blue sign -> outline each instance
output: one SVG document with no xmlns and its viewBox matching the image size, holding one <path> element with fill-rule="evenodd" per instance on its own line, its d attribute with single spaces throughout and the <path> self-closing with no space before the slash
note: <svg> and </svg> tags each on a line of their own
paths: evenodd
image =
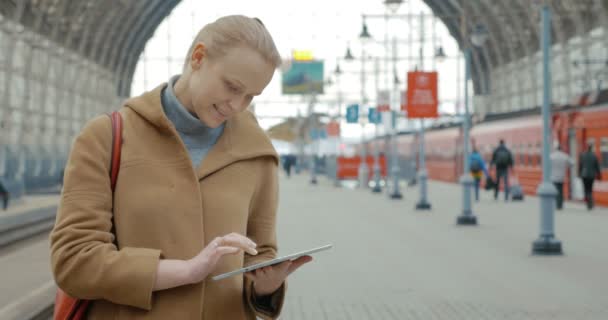
<svg viewBox="0 0 608 320">
<path fill-rule="evenodd" d="M 326 129 L 322 128 L 317 130 L 319 130 L 319 133 L 320 139 L 327 139 L 327 133 Z"/>
<path fill-rule="evenodd" d="M 352 104 L 347 107 L 346 117 L 347 123 L 356 123 L 358 122 L 359 112 L 359 105 L 357 104 Z"/>
<path fill-rule="evenodd" d="M 309 132 L 309 136 L 311 140 L 317 140 L 319 137 L 318 133 L 316 128 L 311 128 Z"/>
<path fill-rule="evenodd" d="M 327 139 L 327 133 L 325 129 L 319 128 L 311 128 L 309 132 L 309 136 L 311 140 Z"/>
<path fill-rule="evenodd" d="M 377 108 L 369 108 L 368 111 L 368 118 L 369 122 L 375 124 L 379 124 L 381 121 L 381 116 L 379 112 L 378 113 Z"/>
</svg>

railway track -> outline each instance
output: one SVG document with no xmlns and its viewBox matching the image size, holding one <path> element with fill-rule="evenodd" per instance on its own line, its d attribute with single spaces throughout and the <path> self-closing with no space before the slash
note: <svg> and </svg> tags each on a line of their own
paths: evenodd
<svg viewBox="0 0 608 320">
<path fill-rule="evenodd" d="M 51 206 L 37 209 L 21 214 L 0 218 L 0 250 L 8 247 L 42 233 L 50 231 L 54 225 L 57 206 Z"/>
</svg>

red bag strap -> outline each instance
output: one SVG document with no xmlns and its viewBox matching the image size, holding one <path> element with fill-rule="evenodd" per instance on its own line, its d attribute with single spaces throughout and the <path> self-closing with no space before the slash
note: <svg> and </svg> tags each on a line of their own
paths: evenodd
<svg viewBox="0 0 608 320">
<path fill-rule="evenodd" d="M 118 175 L 120 166 L 121 153 L 122 137 L 122 130 L 123 126 L 121 114 L 116 110 L 109 115 L 111 119 L 112 125 L 112 143 L 111 162 L 110 166 L 111 188 L 114 192 L 117 179 Z"/>
</svg>

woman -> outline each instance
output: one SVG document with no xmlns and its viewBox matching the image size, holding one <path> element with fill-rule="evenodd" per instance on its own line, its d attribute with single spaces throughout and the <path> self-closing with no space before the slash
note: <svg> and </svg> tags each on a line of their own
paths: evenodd
<svg viewBox="0 0 608 320">
<path fill-rule="evenodd" d="M 260 94 L 270 81 L 281 60 L 271 36 L 260 21 L 242 16 L 227 16 L 205 26 L 197 36 L 188 52 L 183 74 L 141 96 L 128 100 L 120 111 L 124 121 L 122 155 L 115 193 L 111 191 L 109 173 L 111 145 L 111 124 L 108 116 L 99 116 L 88 123 L 74 142 L 65 173 L 64 186 L 56 223 L 51 235 L 51 257 L 54 276 L 59 287 L 72 296 L 93 301 L 87 319 L 234 319 L 277 318 L 284 298 L 286 276 L 313 258 L 307 257 L 219 281 L 210 281 L 210 276 L 274 258 L 277 252 L 275 229 L 277 202 L 277 155 L 266 135 L 247 108 L 253 97 Z"/>
</svg>

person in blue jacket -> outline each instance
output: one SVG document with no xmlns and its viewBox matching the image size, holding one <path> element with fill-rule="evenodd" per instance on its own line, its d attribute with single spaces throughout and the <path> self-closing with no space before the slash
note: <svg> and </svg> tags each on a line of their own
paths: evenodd
<svg viewBox="0 0 608 320">
<path fill-rule="evenodd" d="M 484 175 L 487 177 L 489 176 L 487 168 L 483 159 L 476 148 L 473 148 L 473 150 L 469 157 L 469 170 L 474 180 L 475 200 L 479 202 L 479 191 L 481 179 Z"/>
</svg>

